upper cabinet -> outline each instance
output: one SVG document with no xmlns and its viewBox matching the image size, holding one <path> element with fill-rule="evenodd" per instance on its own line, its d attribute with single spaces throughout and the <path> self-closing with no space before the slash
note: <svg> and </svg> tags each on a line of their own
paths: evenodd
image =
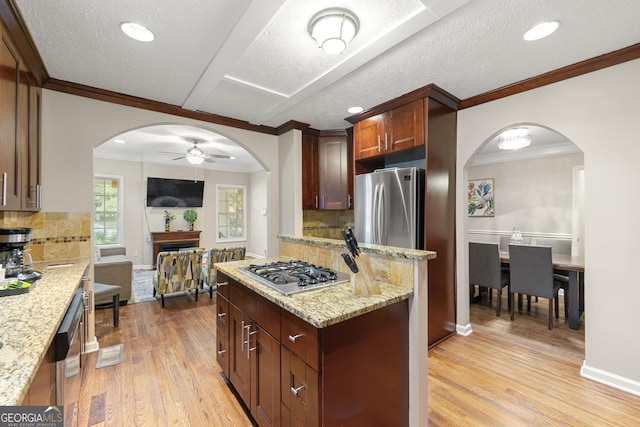
<svg viewBox="0 0 640 427">
<path fill-rule="evenodd" d="M 29 210 L 36 211 L 40 209 L 40 116 L 41 90 L 35 78 L 30 72 L 8 34 L 4 25 L 0 22 L 1 35 L 0 46 L 0 147 L 2 154 L 0 158 L 0 210 L 11 211 Z"/>
<path fill-rule="evenodd" d="M 354 154 L 356 160 L 378 156 L 387 153 L 415 147 L 424 144 L 424 102 L 422 98 L 355 123 L 354 130 Z"/>
<path fill-rule="evenodd" d="M 303 133 L 302 146 L 302 165 L 303 209 L 308 210 L 318 209 L 323 210 L 343 210 L 352 208 L 353 180 L 352 156 L 353 150 L 352 135 L 346 131 L 307 131 Z"/>
</svg>

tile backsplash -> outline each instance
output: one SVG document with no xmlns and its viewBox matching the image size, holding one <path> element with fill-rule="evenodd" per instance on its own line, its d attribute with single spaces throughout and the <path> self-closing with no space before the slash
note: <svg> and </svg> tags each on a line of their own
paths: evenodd
<svg viewBox="0 0 640 427">
<path fill-rule="evenodd" d="M 30 244 L 25 247 L 31 249 L 33 261 L 50 261 L 81 258 L 90 258 L 92 254 L 91 225 L 91 212 L 9 212 L 0 212 L 0 228 L 9 228 L 26 227 L 32 229 L 32 238 Z"/>
<path fill-rule="evenodd" d="M 303 210 L 303 235 L 306 236 L 318 237 L 342 240 L 341 230 L 349 227 L 353 227 L 354 218 L 353 214 L 353 210 Z"/>
</svg>

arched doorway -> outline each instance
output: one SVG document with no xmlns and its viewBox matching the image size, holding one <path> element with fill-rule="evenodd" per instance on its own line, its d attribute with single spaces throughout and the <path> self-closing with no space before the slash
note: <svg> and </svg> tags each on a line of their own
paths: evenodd
<svg viewBox="0 0 640 427">
<path fill-rule="evenodd" d="M 584 236 L 583 218 L 584 160 L 582 151 L 570 140 L 555 130 L 536 124 L 528 123 L 514 123 L 495 132 L 478 147 L 465 165 L 464 176 L 469 185 L 482 182 L 491 186 L 491 201 L 493 209 L 486 214 L 469 211 L 464 218 L 464 253 L 466 258 L 468 242 L 486 242 L 504 245 L 508 240 L 514 227 L 518 227 L 526 241 L 532 244 L 555 241 L 567 244 L 570 254 L 578 255 L 583 252 Z M 498 145 L 504 132 L 514 128 L 526 129 L 530 137 L 529 146 L 517 150 L 500 149 Z M 503 312 L 500 318 L 487 318 L 484 320 L 507 322 L 509 316 Z M 464 199 L 463 206 L 471 206 L 467 193 L 458 196 Z M 472 310 L 469 315 L 469 333 L 473 328 L 474 320 Z M 486 309 L 491 310 L 487 305 L 491 305 L 487 298 L 482 301 Z M 562 316 L 560 326 L 566 328 L 565 322 Z M 458 291 L 462 290 L 464 283 L 458 283 Z M 503 327 L 509 328 L 513 326 L 505 323 Z M 503 307 L 507 306 L 504 294 Z M 461 302 L 458 307 L 464 309 Z"/>
</svg>

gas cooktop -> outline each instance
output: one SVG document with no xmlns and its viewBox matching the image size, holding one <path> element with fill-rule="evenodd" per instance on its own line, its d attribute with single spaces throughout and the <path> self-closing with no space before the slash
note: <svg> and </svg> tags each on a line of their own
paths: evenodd
<svg viewBox="0 0 640 427">
<path fill-rule="evenodd" d="M 246 267 L 239 268 L 238 271 L 255 280 L 285 295 L 289 295 L 309 290 L 322 288 L 342 283 L 350 280 L 347 274 L 335 271 L 301 261 L 291 260 L 293 261 L 279 261 L 263 264 L 252 264 Z"/>
</svg>

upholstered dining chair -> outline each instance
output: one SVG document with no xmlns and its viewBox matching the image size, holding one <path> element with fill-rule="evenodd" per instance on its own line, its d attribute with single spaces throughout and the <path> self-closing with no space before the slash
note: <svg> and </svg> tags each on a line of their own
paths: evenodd
<svg viewBox="0 0 640 427">
<path fill-rule="evenodd" d="M 509 285 L 509 278 L 508 274 L 502 272 L 501 267 L 498 244 L 492 243 L 479 243 L 469 242 L 469 282 L 471 286 L 478 285 L 480 288 L 487 287 L 491 296 L 491 290 L 496 288 L 497 292 L 496 315 L 500 317 L 502 293 L 502 288 Z"/>
<path fill-rule="evenodd" d="M 229 248 L 213 248 L 208 251 L 207 263 L 204 272 L 205 281 L 209 288 L 210 299 L 213 297 L 213 291 L 216 287 L 216 274 L 214 264 L 220 262 L 243 260 L 245 259 L 246 251 L 246 247 L 233 247 Z"/>
<path fill-rule="evenodd" d="M 195 290 L 195 300 L 198 301 L 198 289 L 201 283 L 203 249 L 195 249 L 191 250 L 187 250 L 164 252 L 159 252 L 157 257 L 156 274 L 153 278 L 154 287 L 153 292 L 153 296 L 160 295 L 162 303 L 162 307 L 165 307 L 164 295 L 184 291 Z"/>
<path fill-rule="evenodd" d="M 515 306 L 513 299 L 514 294 L 541 297 L 549 300 L 548 328 L 553 330 L 553 315 L 555 306 L 555 318 L 559 318 L 558 291 L 562 284 L 554 279 L 551 247 L 518 245 L 510 245 L 509 249 L 510 267 L 510 284 L 509 299 L 511 314 L 511 320 L 514 320 Z"/>
</svg>

